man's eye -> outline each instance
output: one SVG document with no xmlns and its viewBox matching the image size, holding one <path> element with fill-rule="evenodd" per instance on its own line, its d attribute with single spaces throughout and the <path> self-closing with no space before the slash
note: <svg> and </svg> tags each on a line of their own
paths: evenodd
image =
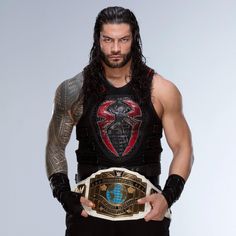
<svg viewBox="0 0 236 236">
<path fill-rule="evenodd" d="M 125 38 L 121 39 L 121 43 L 122 41 L 124 43 L 129 41 L 129 39 L 128 38 Z"/>
<path fill-rule="evenodd" d="M 109 38 L 104 38 L 104 41 L 107 42 L 111 42 L 111 39 Z"/>
</svg>

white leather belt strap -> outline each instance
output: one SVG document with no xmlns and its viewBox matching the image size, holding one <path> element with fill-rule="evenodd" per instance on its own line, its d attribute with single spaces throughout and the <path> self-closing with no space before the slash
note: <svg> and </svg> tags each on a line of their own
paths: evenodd
<svg viewBox="0 0 236 236">
<path fill-rule="evenodd" d="M 110 168 L 97 171 L 86 179 L 78 183 L 74 191 L 79 193 L 90 200 L 95 203 L 95 208 L 91 208 L 84 205 L 83 206 L 85 210 L 88 214 L 92 216 L 114 221 L 132 220 L 144 218 L 147 213 L 152 209 L 149 203 L 141 204 L 137 204 L 137 200 L 153 193 L 160 193 L 161 191 L 157 188 L 147 179 L 143 176 L 136 172 L 134 172 L 124 168 Z M 171 212 L 169 208 L 164 216 L 171 219 Z"/>
</svg>

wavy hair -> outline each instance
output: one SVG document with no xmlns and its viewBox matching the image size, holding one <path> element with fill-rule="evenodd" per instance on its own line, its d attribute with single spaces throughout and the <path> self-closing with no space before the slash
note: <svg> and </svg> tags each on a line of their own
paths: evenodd
<svg viewBox="0 0 236 236">
<path fill-rule="evenodd" d="M 100 34 L 103 24 L 115 24 L 126 23 L 130 25 L 132 33 L 131 58 L 132 58 L 131 69 L 131 81 L 130 83 L 135 95 L 135 97 L 140 103 L 144 103 L 148 99 L 150 99 L 151 80 L 148 77 L 148 73 L 150 77 L 154 72 L 150 68 L 146 66 L 146 60 L 142 53 L 142 44 L 140 34 L 139 26 L 135 16 L 130 10 L 120 7 L 114 6 L 116 7 L 109 7 L 102 10 L 98 15 L 95 22 L 93 38 L 94 42 L 90 52 L 89 64 L 83 69 L 84 83 L 83 87 L 84 99 L 85 101 L 92 95 L 98 99 L 102 99 L 106 95 L 106 91 L 101 87 L 99 76 L 104 73 L 102 64 L 101 63 L 101 50 L 99 41 L 100 37 Z"/>
</svg>

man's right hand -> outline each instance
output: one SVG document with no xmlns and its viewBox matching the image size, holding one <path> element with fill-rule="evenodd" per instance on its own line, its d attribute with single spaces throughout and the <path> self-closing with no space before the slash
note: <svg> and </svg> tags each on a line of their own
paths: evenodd
<svg viewBox="0 0 236 236">
<path fill-rule="evenodd" d="M 61 193 L 60 201 L 63 207 L 66 212 L 72 215 L 79 216 L 88 217 L 88 214 L 84 209 L 82 205 L 82 204 L 88 207 L 93 207 L 95 206 L 94 203 L 87 199 L 83 197 L 78 193 L 70 191 L 66 191 Z"/>
<path fill-rule="evenodd" d="M 81 194 L 74 192 L 71 191 L 70 187 L 69 180 L 66 174 L 62 173 L 54 173 L 50 178 L 50 185 L 52 189 L 53 193 L 53 196 L 56 197 L 63 207 L 68 214 L 87 217 L 88 215 L 84 209 L 82 205 L 89 207 L 95 207 L 94 203 L 87 199 L 81 196 Z"/>
<path fill-rule="evenodd" d="M 95 206 L 95 204 L 91 201 L 84 197 L 81 197 L 80 200 L 81 204 L 82 204 L 88 207 L 94 208 Z M 81 214 L 83 217 L 88 217 L 88 214 L 84 209 Z"/>
<path fill-rule="evenodd" d="M 67 213 L 72 215 L 76 215 L 80 216 L 83 210 L 83 208 L 80 201 L 81 197 L 82 196 L 78 193 L 70 191 L 65 191 L 60 194 L 60 201 L 64 209 Z"/>
</svg>

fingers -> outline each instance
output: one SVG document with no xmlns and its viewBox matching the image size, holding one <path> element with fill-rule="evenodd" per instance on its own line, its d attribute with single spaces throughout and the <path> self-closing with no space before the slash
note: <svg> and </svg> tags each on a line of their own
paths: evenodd
<svg viewBox="0 0 236 236">
<path fill-rule="evenodd" d="M 153 211 L 152 209 L 144 218 L 145 221 L 147 222 L 151 220 L 156 216 L 154 212 Z"/>
<path fill-rule="evenodd" d="M 81 216 L 82 216 L 87 218 L 88 216 L 88 214 L 84 209 L 81 214 Z"/>
<path fill-rule="evenodd" d="M 143 204 L 148 203 L 150 204 L 152 209 L 150 211 L 144 218 L 145 221 L 155 220 L 160 221 L 164 219 L 164 216 L 166 211 L 168 207 L 163 199 L 164 197 L 163 198 L 162 194 L 157 194 L 155 193 L 140 199 L 136 202 L 138 202 L 138 204 Z"/>
<path fill-rule="evenodd" d="M 151 194 L 153 195 L 149 195 L 143 198 L 138 199 L 137 202 L 139 204 L 144 204 L 148 202 L 150 203 L 154 201 L 155 197 L 155 194 Z"/>
<path fill-rule="evenodd" d="M 80 200 L 81 204 L 83 204 L 85 206 L 93 208 L 95 207 L 95 204 L 91 201 L 84 197 L 81 197 Z M 88 214 L 84 209 L 81 214 L 81 216 L 86 217 L 87 219 L 88 215 Z"/>
<path fill-rule="evenodd" d="M 80 200 L 81 204 L 85 205 L 85 206 L 94 208 L 95 206 L 95 204 L 91 201 L 84 197 L 81 197 Z"/>
<path fill-rule="evenodd" d="M 151 210 L 144 218 L 145 221 L 147 222 L 151 220 L 162 221 L 164 219 L 164 215 L 160 214 L 157 213 L 155 209 Z"/>
</svg>

